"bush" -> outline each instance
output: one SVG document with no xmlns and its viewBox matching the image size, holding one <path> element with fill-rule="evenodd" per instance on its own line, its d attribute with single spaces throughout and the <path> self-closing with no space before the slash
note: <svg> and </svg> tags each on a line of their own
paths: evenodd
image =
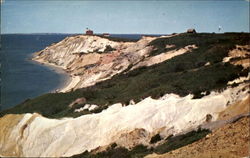
<svg viewBox="0 0 250 158">
<path fill-rule="evenodd" d="M 142 145 L 137 145 L 131 150 L 129 150 L 123 147 L 119 147 L 115 146 L 114 148 L 107 148 L 107 150 L 102 152 L 96 153 L 96 154 L 86 151 L 81 154 L 75 155 L 70 158 L 142 158 L 146 155 L 152 153 L 152 151 L 149 151 L 146 146 Z"/>
<path fill-rule="evenodd" d="M 110 52 L 115 50 L 117 50 L 113 48 L 109 45 L 106 45 L 106 47 L 104 51 L 105 53 Z"/>
<path fill-rule="evenodd" d="M 182 135 L 177 136 L 173 136 L 167 139 L 167 141 L 161 145 L 157 146 L 154 151 L 155 152 L 158 154 L 162 154 L 179 148 L 192 143 L 204 137 L 208 134 L 210 133 L 210 131 L 206 129 L 199 129 L 196 131 L 192 131 Z"/>
<path fill-rule="evenodd" d="M 161 140 L 161 136 L 158 134 L 157 134 L 151 138 L 150 143 L 151 144 L 153 144 Z"/>
</svg>

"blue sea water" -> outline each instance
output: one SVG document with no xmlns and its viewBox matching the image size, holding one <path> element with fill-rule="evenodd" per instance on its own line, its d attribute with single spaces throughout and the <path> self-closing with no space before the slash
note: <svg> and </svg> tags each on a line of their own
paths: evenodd
<svg viewBox="0 0 250 158">
<path fill-rule="evenodd" d="M 1 109 L 5 109 L 20 103 L 29 98 L 32 98 L 51 91 L 66 83 L 67 77 L 65 74 L 56 72 L 55 69 L 41 65 L 30 60 L 32 53 L 40 50 L 53 43 L 53 42 L 57 42 L 63 39 L 69 35 L 16 35 L 1 35 L 1 54 L 0 58 L 1 64 L 1 102 Z"/>
<path fill-rule="evenodd" d="M 52 91 L 64 85 L 69 77 L 64 73 L 60 73 L 53 68 L 48 67 L 34 62 L 30 60 L 33 53 L 43 49 L 47 46 L 53 43 L 58 42 L 71 34 L 10 34 L 8 35 L 1 35 L 1 46 L 0 55 L 1 71 L 0 78 L 1 80 L 0 85 L 1 87 L 0 110 L 6 109 L 18 104 L 28 99 L 33 98 L 38 96 Z M 133 39 L 139 39 L 143 35 L 137 34 L 113 34 L 112 37 L 119 37 Z"/>
</svg>

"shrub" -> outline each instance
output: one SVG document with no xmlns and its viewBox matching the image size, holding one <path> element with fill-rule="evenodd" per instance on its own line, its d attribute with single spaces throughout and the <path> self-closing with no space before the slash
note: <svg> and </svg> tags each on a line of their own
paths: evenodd
<svg viewBox="0 0 250 158">
<path fill-rule="evenodd" d="M 206 136 L 210 131 L 206 129 L 199 129 L 196 131 L 192 131 L 182 135 L 176 136 L 175 136 L 168 138 L 166 142 L 161 145 L 157 146 L 154 151 L 155 152 L 159 154 L 163 154 L 164 153 L 169 152 L 176 149 L 181 147 L 192 143 Z"/>
<path fill-rule="evenodd" d="M 106 45 L 104 52 L 106 53 L 109 52 L 116 50 L 117 49 L 112 48 L 110 45 Z"/>
<path fill-rule="evenodd" d="M 158 134 L 157 134 L 151 138 L 150 143 L 153 144 L 161 140 L 161 136 Z"/>
</svg>

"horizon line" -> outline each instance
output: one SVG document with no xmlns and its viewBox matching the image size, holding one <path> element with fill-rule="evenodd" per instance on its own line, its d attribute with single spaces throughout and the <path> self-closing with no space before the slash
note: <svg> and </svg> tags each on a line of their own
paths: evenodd
<svg viewBox="0 0 250 158">
<path fill-rule="evenodd" d="M 114 35 L 132 35 L 130 34 L 137 35 L 168 35 L 176 33 L 178 34 L 181 33 L 187 33 L 185 32 L 174 32 L 172 33 L 109 33 L 107 34 Z M 58 33 L 54 32 L 56 33 L 0 33 L 0 35 L 16 35 L 21 34 L 25 35 L 38 34 L 42 35 L 40 34 L 81 34 L 85 35 L 85 33 Z M 250 33 L 250 32 L 240 31 L 236 32 L 196 32 L 199 33 L 219 33 L 217 34 L 222 33 Z M 105 33 L 103 33 L 95 33 L 92 35 L 101 35 Z"/>
<path fill-rule="evenodd" d="M 164 35 L 169 33 L 109 33 L 107 34 L 114 35 L 132 35 L 130 34 L 137 35 Z M 81 34 L 85 35 L 85 33 L 1 33 L 1 35 L 17 34 Z M 104 33 L 95 33 L 92 35 L 99 35 L 106 34 L 106 32 Z"/>
</svg>

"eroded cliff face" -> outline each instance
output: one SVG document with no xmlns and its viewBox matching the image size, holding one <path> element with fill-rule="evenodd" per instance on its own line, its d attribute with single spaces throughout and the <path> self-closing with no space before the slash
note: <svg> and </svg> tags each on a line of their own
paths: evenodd
<svg viewBox="0 0 250 158">
<path fill-rule="evenodd" d="M 0 119 L 0 123 L 5 128 L 1 130 L 0 148 L 1 148 L 0 156 L 51 157 L 70 156 L 84 152 L 86 150 L 90 150 L 116 142 L 119 146 L 132 147 L 139 144 L 149 145 L 150 138 L 158 132 L 163 138 L 194 129 L 201 124 L 206 123 L 208 114 L 212 116 L 211 121 L 217 120 L 219 113 L 224 110 L 228 106 L 248 97 L 247 83 L 242 85 L 234 88 L 229 88 L 221 93 L 213 92 L 209 95 L 201 99 L 192 99 L 191 94 L 183 98 L 173 94 L 168 94 L 157 100 L 151 98 L 147 98 L 138 103 L 124 107 L 120 104 L 113 105 L 100 113 L 96 114 L 85 115 L 77 118 L 49 119 L 37 114 L 32 114 L 18 115 L 9 127 L 3 123 L 9 124 L 3 120 L 8 120 L 14 115 L 7 115 Z M 2 131 L 6 129 L 8 131 Z"/>
<path fill-rule="evenodd" d="M 79 35 L 80 36 L 69 37 L 56 44 L 52 45 L 37 53 L 33 59 L 42 63 L 47 63 L 62 67 L 64 69 L 73 76 L 78 77 L 75 84 L 70 87 L 75 89 L 89 86 L 93 85 L 98 82 L 104 80 L 111 78 L 112 76 L 125 70 L 130 66 L 131 66 L 143 59 L 145 56 L 149 55 L 149 53 L 152 49 L 152 47 L 146 45 L 155 38 L 151 37 L 143 38 L 137 42 L 118 42 L 112 41 L 108 39 L 97 36 L 93 36 Z"/>
<path fill-rule="evenodd" d="M 9 155 L 16 156 L 16 157 L 22 155 L 22 149 L 17 142 L 18 139 L 22 136 L 24 129 L 25 128 L 20 129 L 20 134 L 19 132 L 18 137 L 12 135 L 14 134 L 13 132 L 14 130 L 20 122 L 23 119 L 24 115 L 15 115 L 9 114 L 4 117 L 0 118 L 0 142 L 3 142 L 1 143 L 0 144 L 0 156 L 11 156 Z"/>
</svg>

